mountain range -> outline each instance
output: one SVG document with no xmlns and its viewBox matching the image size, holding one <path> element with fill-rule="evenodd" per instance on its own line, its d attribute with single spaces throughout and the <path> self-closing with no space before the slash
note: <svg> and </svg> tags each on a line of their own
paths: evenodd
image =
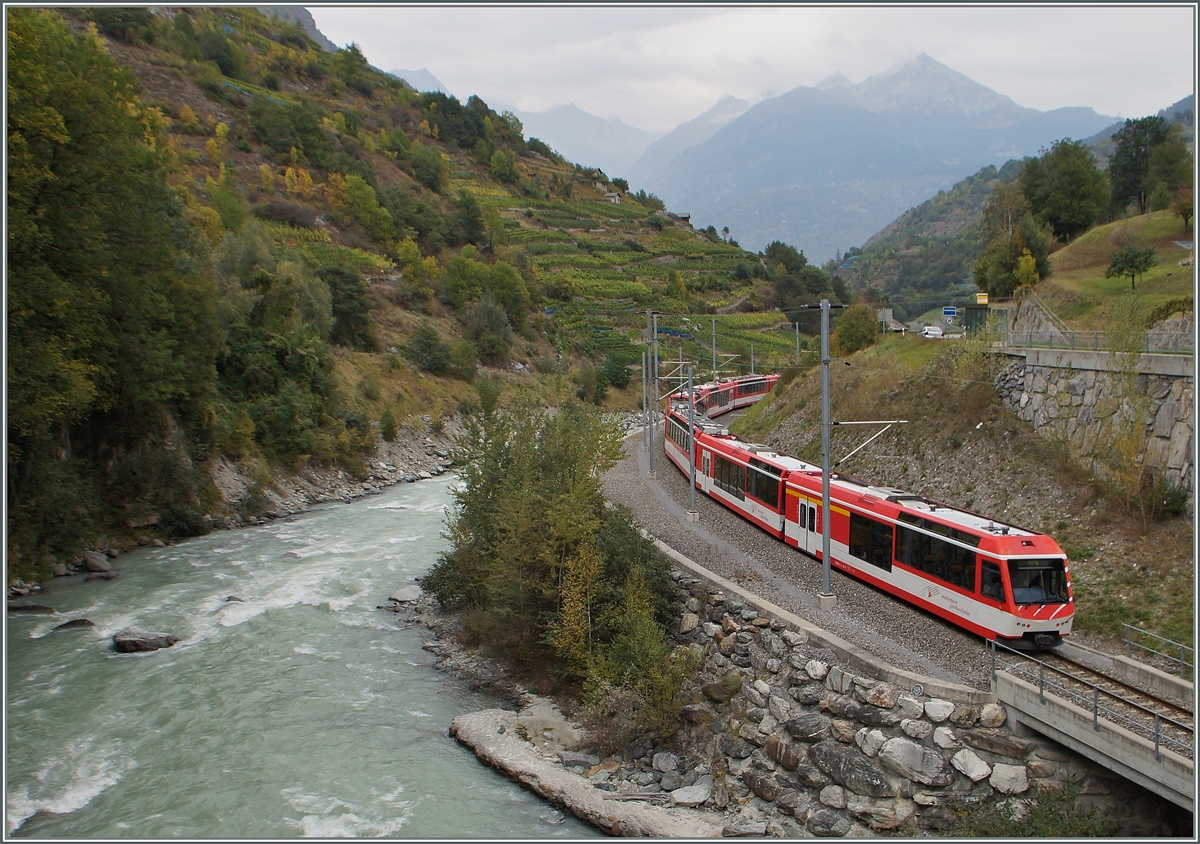
<svg viewBox="0 0 1200 844">
<path fill-rule="evenodd" d="M 690 213 L 696 226 L 728 226 L 742 245 L 758 251 L 777 238 L 801 249 L 816 263 L 865 240 L 908 209 L 983 167 L 1032 154 L 1062 137 L 1086 138 L 1115 121 L 1088 108 L 1064 108 L 1046 112 L 1026 108 L 923 54 L 901 67 L 854 84 L 839 75 L 758 103 L 717 130 L 710 138 L 683 151 L 643 185 L 677 211 Z"/>
</svg>

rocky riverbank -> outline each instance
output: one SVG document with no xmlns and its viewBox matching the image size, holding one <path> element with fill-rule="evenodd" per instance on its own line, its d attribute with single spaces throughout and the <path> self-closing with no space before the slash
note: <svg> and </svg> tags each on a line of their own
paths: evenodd
<svg viewBox="0 0 1200 844">
<path fill-rule="evenodd" d="M 221 497 L 216 507 L 203 518 L 212 529 L 232 529 L 260 524 L 306 511 L 314 505 L 336 501 L 349 502 L 399 483 L 413 482 L 443 474 L 453 465 L 449 454 L 458 430 L 457 419 L 434 424 L 429 417 L 420 417 L 413 423 L 400 425 L 395 442 L 379 440 L 373 452 L 364 458 L 365 474 L 360 479 L 337 467 L 306 466 L 296 473 L 256 461 L 236 462 L 222 456 L 211 460 L 208 471 Z M 121 536 L 101 536 L 83 555 L 68 563 L 55 563 L 54 576 L 85 574 L 89 580 L 112 580 L 119 576 L 112 562 L 122 554 L 142 545 L 165 545 L 171 542 L 154 536 L 159 517 L 152 516 L 136 525 L 130 524 L 128 533 Z M 43 583 L 15 580 L 8 584 L 9 610 L 28 611 L 21 602 L 44 591 Z"/>
<path fill-rule="evenodd" d="M 845 666 L 799 631 L 691 575 L 676 570 L 678 619 L 671 632 L 677 643 L 704 653 L 704 663 L 689 689 L 683 726 L 670 742 L 659 744 L 639 740 L 611 757 L 591 753 L 579 728 L 559 713 L 546 717 L 548 703 L 521 690 L 497 665 L 457 644 L 455 620 L 441 614 L 428 595 L 388 605 L 406 623 L 421 625 L 427 633 L 426 649 L 438 656 L 437 666 L 480 688 L 501 694 L 512 709 L 495 709 L 455 719 L 450 731 L 499 771 L 610 834 L 678 835 L 675 825 L 690 817 L 693 838 L 707 835 L 797 837 L 937 836 L 951 827 L 962 812 L 983 801 L 1012 797 L 1019 801 L 1035 797 L 1038 786 L 1076 785 L 1079 809 L 1095 808 L 1110 815 L 1120 836 L 1172 835 L 1163 801 L 1041 736 L 1019 736 L 1006 727 L 1007 714 L 1000 704 L 968 705 L 906 691 Z"/>
</svg>

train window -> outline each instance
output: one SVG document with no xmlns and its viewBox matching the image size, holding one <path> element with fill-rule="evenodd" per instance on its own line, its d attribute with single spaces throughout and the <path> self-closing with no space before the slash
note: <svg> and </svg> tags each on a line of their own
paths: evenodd
<svg viewBox="0 0 1200 844">
<path fill-rule="evenodd" d="M 778 476 L 783 472 L 780 468 L 767 464 L 760 460 L 754 458 L 750 459 L 750 470 L 751 494 L 777 510 L 779 509 L 779 496 L 782 485 Z"/>
<path fill-rule="evenodd" d="M 1064 563 L 1062 559 L 1041 559 L 1039 560 L 1012 560 L 1008 561 L 1009 575 L 1015 603 L 1020 604 L 1065 603 L 1068 599 L 1068 593 Z"/>
<path fill-rule="evenodd" d="M 1004 598 L 1000 567 L 996 563 L 984 561 L 982 565 L 980 592 L 982 596 L 1002 603 Z"/>
<path fill-rule="evenodd" d="M 668 430 L 668 436 L 685 452 L 690 452 L 690 438 L 688 428 L 672 418 L 673 419 L 669 419 Z"/>
<path fill-rule="evenodd" d="M 816 532 L 816 517 L 817 507 L 809 507 L 809 517 L 808 526 L 810 532 Z"/>
<path fill-rule="evenodd" d="M 887 571 L 891 570 L 893 531 L 891 526 L 852 512 L 850 516 L 849 550 L 850 554 Z"/>
<path fill-rule="evenodd" d="M 718 487 L 740 499 L 744 499 L 746 484 L 746 467 L 727 459 L 720 455 L 714 455 L 714 480 Z"/>
<path fill-rule="evenodd" d="M 970 592 L 975 592 L 976 559 L 973 551 L 950 543 L 940 538 L 901 526 L 898 530 L 896 553 L 897 561 Z"/>
<path fill-rule="evenodd" d="M 798 524 L 803 531 L 807 525 L 808 516 L 807 514 L 808 508 L 806 504 L 800 502 L 798 513 Z"/>
</svg>

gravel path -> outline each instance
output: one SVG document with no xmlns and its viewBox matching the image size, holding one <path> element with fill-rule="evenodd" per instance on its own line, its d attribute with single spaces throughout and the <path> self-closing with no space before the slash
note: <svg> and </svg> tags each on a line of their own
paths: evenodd
<svg viewBox="0 0 1200 844">
<path fill-rule="evenodd" d="M 660 434 L 656 439 L 655 463 L 656 479 L 648 479 L 649 455 L 643 448 L 640 434 L 626 440 L 627 456 L 603 478 L 607 497 L 630 508 L 638 522 L 651 534 L 707 568 L 766 599 L 863 648 L 896 667 L 983 689 L 989 688 L 990 661 L 984 641 L 930 615 L 903 604 L 882 591 L 832 570 L 831 587 L 839 602 L 831 612 L 817 610 L 816 595 L 821 591 L 822 565 L 757 528 L 697 491 L 698 524 L 685 521 L 689 501 L 688 480 L 663 454 Z"/>
</svg>

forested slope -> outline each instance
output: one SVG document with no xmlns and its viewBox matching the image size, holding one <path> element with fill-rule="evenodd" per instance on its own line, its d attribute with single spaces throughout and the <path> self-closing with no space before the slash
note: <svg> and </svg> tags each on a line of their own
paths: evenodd
<svg viewBox="0 0 1200 844">
<path fill-rule="evenodd" d="M 567 162 L 480 99 L 421 93 L 371 67 L 355 46 L 329 53 L 294 25 L 247 8 L 8 10 L 9 277 L 8 554 L 10 575 L 35 576 L 106 536 L 183 536 L 206 531 L 206 516 L 223 506 L 205 468 L 216 454 L 240 461 L 267 479 L 273 466 L 333 465 L 362 472 L 362 455 L 407 416 L 452 414 L 481 369 L 550 403 L 576 398 L 618 408 L 637 404 L 629 366 L 640 361 L 647 308 L 679 332 L 702 314 L 715 317 L 719 349 L 748 358 L 761 329 L 781 323 L 781 315 L 743 312 L 848 296 L 841 284 L 783 243 L 754 256 L 711 229 L 698 231 L 619 179 Z M 791 355 L 792 336 L 758 343 L 758 357 Z M 694 332 L 687 352 L 707 358 L 711 350 Z"/>
</svg>

